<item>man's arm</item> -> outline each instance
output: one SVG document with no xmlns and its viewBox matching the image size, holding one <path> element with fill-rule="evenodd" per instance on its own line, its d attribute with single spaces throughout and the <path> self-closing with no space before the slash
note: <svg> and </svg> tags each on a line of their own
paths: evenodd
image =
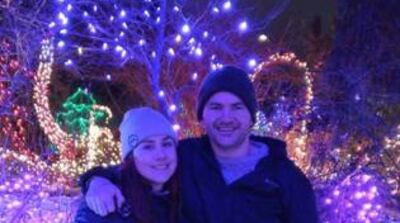
<svg viewBox="0 0 400 223">
<path fill-rule="evenodd" d="M 78 179 L 78 184 L 81 188 L 82 194 L 86 194 L 89 188 L 91 181 L 94 177 L 101 177 L 107 179 L 113 183 L 119 182 L 118 181 L 118 177 L 119 179 L 118 173 L 120 166 L 116 165 L 117 166 L 112 166 L 105 168 L 107 167 L 98 166 L 91 169 L 82 174 Z"/>
<path fill-rule="evenodd" d="M 96 167 L 83 174 L 79 179 L 78 185 L 80 185 L 82 192 L 85 196 L 85 198 L 87 205 L 92 211 L 101 216 L 105 216 L 110 213 L 115 212 L 117 208 L 121 207 L 125 200 L 119 188 L 115 184 L 118 179 L 118 166 L 108 168 Z"/>
<path fill-rule="evenodd" d="M 102 216 L 97 215 L 93 212 L 90 210 L 85 201 L 86 200 L 82 200 L 74 218 L 74 223 L 89 223 L 93 222 L 100 223 L 105 222 L 105 221 Z"/>
</svg>

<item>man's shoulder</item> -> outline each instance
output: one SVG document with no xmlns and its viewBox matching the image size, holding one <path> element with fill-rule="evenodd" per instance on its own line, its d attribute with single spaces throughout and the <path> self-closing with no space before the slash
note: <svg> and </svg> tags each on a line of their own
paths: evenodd
<svg viewBox="0 0 400 223">
<path fill-rule="evenodd" d="M 250 138 L 252 140 L 258 141 L 267 144 L 269 146 L 275 146 L 282 147 L 286 147 L 286 143 L 283 141 L 279 139 L 266 136 L 263 136 L 251 135 Z"/>
<path fill-rule="evenodd" d="M 302 181 L 305 177 L 305 176 L 301 169 L 294 163 L 294 161 L 289 158 L 287 153 L 286 144 L 284 141 L 275 138 L 267 137 L 255 136 L 251 136 L 251 140 L 255 140 L 255 141 L 263 143 L 267 146 L 269 151 L 268 155 L 270 160 L 274 161 L 275 165 L 276 171 L 280 176 L 282 178 L 286 181 L 298 180 L 300 177 Z"/>
<path fill-rule="evenodd" d="M 269 155 L 277 159 L 287 159 L 286 143 L 283 141 L 282 140 L 270 137 L 259 136 L 251 135 L 249 140 L 253 140 L 257 142 L 265 144 L 268 148 L 269 150 Z"/>
</svg>

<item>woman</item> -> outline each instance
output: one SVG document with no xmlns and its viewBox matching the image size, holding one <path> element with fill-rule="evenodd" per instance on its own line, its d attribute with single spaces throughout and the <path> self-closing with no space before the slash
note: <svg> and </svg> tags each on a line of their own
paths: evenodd
<svg viewBox="0 0 400 223">
<path fill-rule="evenodd" d="M 123 223 L 127 222 L 134 223 L 172 223 L 176 222 L 178 205 L 178 185 L 176 173 L 177 163 L 177 137 L 170 122 L 160 113 L 148 107 L 141 107 L 143 108 L 132 109 L 125 113 L 123 120 L 120 126 L 120 138 L 122 146 L 122 162 L 118 170 L 118 176 L 115 183 L 120 187 L 126 200 L 125 204 L 115 213 L 110 214 L 104 217 L 97 215 L 88 208 L 85 201 L 82 201 L 75 218 L 75 223 L 95 222 L 98 223 L 106 222 L 115 223 Z"/>
</svg>

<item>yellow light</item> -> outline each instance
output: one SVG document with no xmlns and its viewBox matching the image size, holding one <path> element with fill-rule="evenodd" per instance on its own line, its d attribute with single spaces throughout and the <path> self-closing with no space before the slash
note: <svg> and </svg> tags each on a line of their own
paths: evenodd
<svg viewBox="0 0 400 223">
<path fill-rule="evenodd" d="M 290 142 L 294 142 L 294 154 L 291 154 L 298 165 L 305 171 L 310 168 L 309 163 L 310 163 L 309 159 L 310 157 L 307 151 L 307 147 L 308 135 L 307 125 L 309 122 L 309 116 L 312 111 L 312 100 L 314 99 L 313 90 L 313 76 L 308 67 L 306 62 L 300 61 L 292 51 L 287 53 L 276 53 L 272 55 L 265 61 L 259 64 L 256 69 L 254 73 L 250 75 L 253 82 L 264 68 L 269 67 L 274 64 L 280 63 L 293 65 L 304 73 L 303 79 L 305 86 L 305 102 L 301 110 L 302 111 L 301 120 L 298 127 L 294 132 L 295 133 L 290 133 L 286 136 L 286 140 Z"/>
<path fill-rule="evenodd" d="M 33 96 L 34 102 L 34 106 L 40 126 L 53 144 L 60 150 L 60 155 L 59 160 L 51 165 L 52 170 L 66 175 L 72 178 L 75 178 L 82 173 L 94 166 L 102 164 L 109 165 L 119 163 L 119 144 L 113 138 L 111 131 L 107 128 L 101 128 L 95 125 L 93 117 L 92 117 L 90 130 L 88 135 L 80 137 L 76 139 L 67 133 L 56 123 L 49 106 L 49 88 L 52 72 L 52 65 L 54 60 L 53 55 L 53 45 L 51 40 L 46 39 L 42 43 L 42 50 L 40 56 L 40 62 L 37 74 L 34 78 L 34 92 Z M 107 123 L 112 116 L 110 109 L 104 106 L 95 105 L 92 110 L 101 110 L 107 113 Z M 87 150 L 87 153 L 78 157 L 77 150 Z M 105 145 L 98 145 L 100 141 Z M 106 155 L 104 150 L 104 149 L 108 150 Z"/>
</svg>

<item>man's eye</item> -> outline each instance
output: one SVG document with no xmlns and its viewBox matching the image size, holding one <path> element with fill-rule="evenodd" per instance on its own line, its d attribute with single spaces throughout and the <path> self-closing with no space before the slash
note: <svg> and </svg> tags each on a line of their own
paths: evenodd
<svg viewBox="0 0 400 223">
<path fill-rule="evenodd" d="M 216 110 L 220 110 L 221 108 L 221 106 L 217 105 L 211 105 L 210 104 L 209 109 Z"/>
<path fill-rule="evenodd" d="M 234 105 L 233 109 L 234 108 L 236 110 L 240 110 L 244 108 L 244 105 L 239 104 L 241 105 Z"/>
</svg>

